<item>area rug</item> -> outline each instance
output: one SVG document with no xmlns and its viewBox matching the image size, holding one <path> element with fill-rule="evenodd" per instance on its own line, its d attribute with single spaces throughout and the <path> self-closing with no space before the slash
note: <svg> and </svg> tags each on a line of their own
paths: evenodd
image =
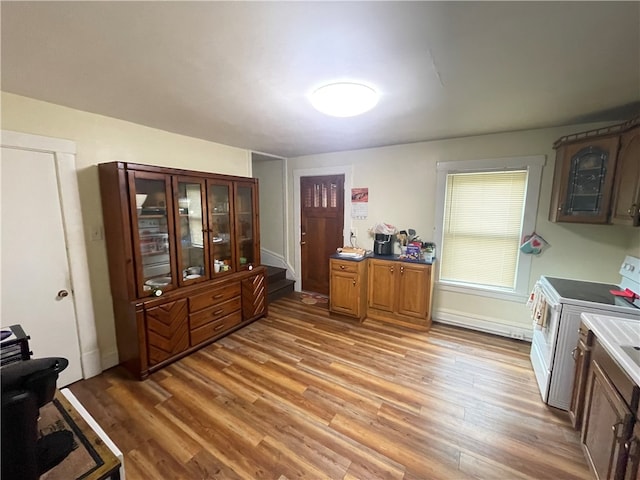
<svg viewBox="0 0 640 480">
<path fill-rule="evenodd" d="M 328 297 L 324 295 L 314 293 L 310 293 L 302 292 L 301 295 L 301 301 L 306 304 L 312 305 L 317 304 L 328 304 Z"/>
</svg>

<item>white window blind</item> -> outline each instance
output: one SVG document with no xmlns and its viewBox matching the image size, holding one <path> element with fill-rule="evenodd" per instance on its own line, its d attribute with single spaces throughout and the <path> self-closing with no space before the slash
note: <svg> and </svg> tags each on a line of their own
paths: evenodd
<svg viewBox="0 0 640 480">
<path fill-rule="evenodd" d="M 445 197 L 440 280 L 511 290 L 515 290 L 521 236 L 527 186 L 527 170 L 515 170 L 513 171 L 500 171 L 447 174 Z"/>
</svg>

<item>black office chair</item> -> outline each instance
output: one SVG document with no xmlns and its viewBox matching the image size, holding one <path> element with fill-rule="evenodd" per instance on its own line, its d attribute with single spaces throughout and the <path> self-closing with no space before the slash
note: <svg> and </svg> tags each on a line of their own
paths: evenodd
<svg viewBox="0 0 640 480">
<path fill-rule="evenodd" d="M 67 430 L 57 431 L 38 438 L 38 425 L 39 409 L 54 399 L 58 374 L 68 366 L 68 359 L 52 357 L 22 361 L 3 366 L 0 370 L 1 388 L 1 479 L 6 480 L 36 480 L 44 473 L 62 461 L 73 449 L 73 433 Z"/>
</svg>

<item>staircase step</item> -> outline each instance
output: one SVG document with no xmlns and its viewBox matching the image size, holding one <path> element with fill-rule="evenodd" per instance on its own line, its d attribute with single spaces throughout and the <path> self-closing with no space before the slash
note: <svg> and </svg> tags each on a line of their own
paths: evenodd
<svg viewBox="0 0 640 480">
<path fill-rule="evenodd" d="M 267 277 L 270 282 L 275 282 L 279 280 L 286 279 L 286 274 L 287 270 L 285 268 L 270 266 L 266 266 L 267 270 Z"/>
<path fill-rule="evenodd" d="M 296 281 L 284 278 L 273 282 L 269 279 L 267 290 L 267 303 L 269 304 L 278 299 L 287 295 L 294 292 L 294 285 Z"/>
</svg>

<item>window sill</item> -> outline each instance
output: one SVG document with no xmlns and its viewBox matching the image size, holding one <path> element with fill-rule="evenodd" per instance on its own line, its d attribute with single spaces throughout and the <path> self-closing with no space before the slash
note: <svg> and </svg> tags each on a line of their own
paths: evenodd
<svg viewBox="0 0 640 480">
<path fill-rule="evenodd" d="M 519 303 L 526 303 L 529 294 L 524 293 L 504 291 L 467 285 L 456 284 L 442 281 L 438 281 L 436 284 L 439 290 L 477 296 L 479 296 Z"/>
</svg>

